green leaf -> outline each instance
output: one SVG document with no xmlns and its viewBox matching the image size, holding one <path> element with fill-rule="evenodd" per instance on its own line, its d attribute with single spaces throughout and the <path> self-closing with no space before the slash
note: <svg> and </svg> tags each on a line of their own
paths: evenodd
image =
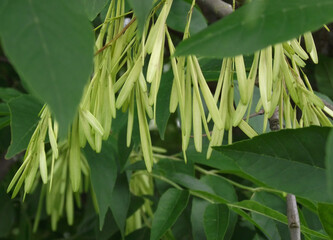
<svg viewBox="0 0 333 240">
<path fill-rule="evenodd" d="M 166 232 L 175 222 L 181 213 L 185 208 L 189 199 L 189 195 L 188 191 L 178 190 L 179 189 L 170 188 L 162 195 L 158 204 L 157 209 L 154 215 L 151 232 L 150 240 L 159 240 Z"/>
<path fill-rule="evenodd" d="M 230 145 L 215 148 L 216 150 L 221 151 L 247 152 L 255 154 L 261 154 L 265 156 L 275 157 L 305 164 L 311 166 L 315 166 L 319 168 L 325 168 L 325 161 L 323 157 L 325 150 L 325 143 L 328 137 L 328 133 L 331 128 L 327 127 L 320 127 L 314 126 L 301 129 L 287 129 L 276 132 L 267 133 L 248 140 L 243 141 Z"/>
<path fill-rule="evenodd" d="M 160 91 L 158 91 L 156 107 L 156 122 L 161 139 L 164 140 L 164 136 L 167 125 L 170 115 L 169 107 L 171 91 L 172 87 L 173 79 L 173 75 L 172 71 L 168 71 L 168 72 L 162 75 L 162 77 L 160 85 Z"/>
<path fill-rule="evenodd" d="M 267 239 L 263 237 L 258 234 L 257 234 L 251 239 L 254 240 L 265 240 Z"/>
<path fill-rule="evenodd" d="M 10 109 L 11 115 L 11 143 L 6 155 L 7 159 L 14 157 L 13 156 L 26 149 L 33 133 L 40 119 L 38 115 L 42 107 L 42 106 L 34 97 L 27 95 L 23 95 L 19 97 L 12 99 L 8 104 Z"/>
<path fill-rule="evenodd" d="M 122 172 L 124 173 L 119 174 L 116 181 L 111 197 L 111 203 L 110 207 L 116 223 L 122 235 L 123 238 L 125 234 L 125 225 L 128 212 L 130 203 L 130 195 L 129 184 L 126 172 Z"/>
<path fill-rule="evenodd" d="M 138 29 L 142 34 L 145 24 L 146 24 L 146 20 L 149 14 L 153 4 L 153 1 L 151 0 L 139 0 L 141 1 L 133 0 L 128 0 L 128 1 L 134 12 L 137 18 L 138 24 Z"/>
<path fill-rule="evenodd" d="M 229 210 L 227 206 L 223 204 L 211 204 L 207 206 L 207 207 L 204 214 L 204 223 L 207 240 L 215 240 L 224 239 L 224 236 L 227 230 L 229 221 Z"/>
<path fill-rule="evenodd" d="M 0 99 L 1 99 L 6 102 L 7 102 L 13 98 L 18 97 L 22 95 L 22 93 L 18 91 L 13 88 L 0 88 Z"/>
<path fill-rule="evenodd" d="M 0 191 L 0 238 L 6 238 L 12 229 L 12 227 L 15 221 L 15 212 L 13 204 L 11 201 L 10 197 L 5 193 L 5 191 L 1 186 Z"/>
<path fill-rule="evenodd" d="M 167 19 L 167 25 L 172 29 L 180 32 L 184 32 L 187 22 L 188 14 L 191 7 L 191 4 L 185 1 L 179 0 L 177 1 L 173 1 L 172 8 L 171 6 L 170 12 Z M 207 27 L 207 23 L 204 16 L 202 14 L 197 8 L 193 8 L 192 16 L 191 20 L 190 29 L 190 34 L 194 34 L 198 32 Z"/>
<path fill-rule="evenodd" d="M 332 99 L 333 99 L 333 58 L 331 58 L 324 56 L 320 56 L 319 62 L 315 67 L 315 75 L 317 86 L 320 91 L 328 96 Z"/>
<path fill-rule="evenodd" d="M 317 211 L 311 211 L 306 208 L 302 208 L 302 210 L 303 211 L 299 212 L 301 217 L 302 214 L 303 216 L 307 226 L 312 229 L 317 231 L 324 232 L 323 227 L 320 221 L 319 216 L 317 209 L 315 210 Z"/>
<path fill-rule="evenodd" d="M 206 235 L 205 234 L 203 222 L 205 210 L 206 208 L 209 204 L 209 202 L 201 199 L 199 198 L 194 197 L 192 201 L 191 219 L 192 229 L 192 235 L 194 240 L 198 240 L 205 239 Z"/>
<path fill-rule="evenodd" d="M 90 21 L 94 20 L 99 13 L 103 10 L 105 6 L 108 1 L 109 0 L 81 0 L 83 1 L 82 4 L 84 5 L 84 9 L 87 16 Z"/>
<path fill-rule="evenodd" d="M 170 232 L 169 230 L 165 236 L 166 238 L 168 233 L 172 233 L 174 240 L 183 239 L 192 239 L 192 234 L 190 230 L 191 228 L 191 224 L 190 219 L 191 207 L 189 203 L 184 210 L 180 215 L 174 224 Z"/>
<path fill-rule="evenodd" d="M 233 210 L 238 209 L 238 210 L 242 209 L 250 211 L 254 213 L 257 213 L 275 220 L 285 224 L 288 224 L 287 216 L 279 212 L 268 207 L 263 205 L 260 203 L 250 200 L 244 200 L 244 201 L 236 203 L 230 204 L 227 205 Z M 306 233 L 311 235 L 314 236 L 326 239 L 328 239 L 327 236 L 321 233 L 312 230 L 306 227 L 301 224 L 301 229 L 302 233 Z M 261 226 L 258 228 L 261 229 Z M 268 235 L 267 234 L 265 233 L 267 237 Z"/>
<path fill-rule="evenodd" d="M 110 209 L 108 209 L 106 214 L 105 217 L 104 224 L 102 229 L 100 229 L 98 225 L 95 225 L 95 234 L 94 239 L 103 240 L 108 240 L 115 234 L 119 232 L 119 230 L 116 224 L 114 217 L 113 217 Z M 85 231 L 87 230 L 85 229 L 84 229 Z M 82 238 L 84 238 L 83 236 Z"/>
<path fill-rule="evenodd" d="M 333 129 L 331 130 L 330 130 L 326 145 L 326 150 L 325 159 L 327 174 L 327 190 L 331 197 L 333 197 Z"/>
<path fill-rule="evenodd" d="M 149 237 L 150 229 L 148 227 L 145 227 L 141 228 L 137 230 L 133 231 L 133 232 L 126 236 L 125 240 L 145 240 L 149 239 Z"/>
<path fill-rule="evenodd" d="M 266 185 L 275 189 L 291 193 L 314 201 L 325 202 L 332 202 L 333 199 L 328 196 L 327 189 L 324 152 L 327 138 L 330 128 L 320 127 L 312 127 L 308 128 L 291 130 L 284 130 L 261 135 L 250 140 L 241 141 L 234 144 L 217 148 L 222 154 L 233 159 L 244 172 Z"/>
<path fill-rule="evenodd" d="M 286 41 L 296 37 L 306 32 L 315 30 L 332 21 L 333 19 L 333 2 L 329 0 L 313 1 L 315 0 L 269 0 L 255 0 L 240 8 L 233 13 L 208 27 L 199 33 L 179 44 L 175 52 L 176 56 L 194 54 L 202 56 L 219 57 L 226 57 L 235 56 L 241 54 L 249 54 L 273 44 Z"/>
<path fill-rule="evenodd" d="M 332 240 L 333 236 L 333 205 L 331 204 L 327 204 L 319 203 L 318 206 L 318 211 L 320 219 L 321 222 L 325 230 Z"/>
<path fill-rule="evenodd" d="M 112 122 L 112 127 L 111 125 L 112 131 L 111 129 L 112 133 L 118 133 L 125 127 L 127 127 L 127 114 L 121 111 L 122 110 L 117 110 L 116 115 L 117 116 Z"/>
<path fill-rule="evenodd" d="M 275 220 L 288 225 L 287 217 L 283 214 L 258 202 L 250 200 L 245 200 L 241 202 L 231 203 L 220 197 L 216 195 L 209 192 L 196 190 L 190 190 L 190 193 L 195 196 L 205 199 L 210 202 L 215 203 L 226 204 L 231 210 L 244 218 L 259 229 L 269 238 L 270 235 L 265 228 L 261 226 L 260 222 L 258 222 L 247 214 L 244 210 L 247 210 L 267 217 L 273 220 Z M 329 239 L 326 235 L 316 231 L 312 230 L 301 224 L 301 229 L 302 233 L 308 234 L 323 239 Z"/>
<path fill-rule="evenodd" d="M 217 81 L 220 75 L 221 70 L 222 60 L 220 59 L 202 58 L 200 58 L 199 61 L 202 72 L 207 82 L 210 81 Z"/>
<path fill-rule="evenodd" d="M 288 223 L 287 216 L 279 212 L 268 207 L 263 205 L 260 203 L 250 200 L 245 200 L 237 203 L 227 204 L 231 207 L 234 207 L 246 210 L 257 213 L 275 220 L 288 225 Z M 312 230 L 306 227 L 301 224 L 301 231 L 304 233 L 310 234 L 310 235 L 326 239 L 330 239 L 326 235 Z"/>
<path fill-rule="evenodd" d="M 289 234 L 289 230 L 287 226 L 279 222 L 273 220 L 262 215 L 255 213 L 251 213 L 252 217 L 252 219 L 256 221 L 260 226 L 266 230 L 269 239 L 288 239 L 290 235 Z M 280 212 L 284 214 L 286 214 L 286 209 L 287 209 L 285 201 L 284 201 L 279 197 L 271 193 L 263 192 L 257 192 L 252 196 L 251 200 L 256 201 L 271 208 Z"/>
<path fill-rule="evenodd" d="M 215 191 L 222 196 L 216 194 L 212 188 L 213 187 L 206 185 L 218 184 L 222 183 L 220 179 L 213 177 L 211 180 L 207 175 L 204 179 L 204 183 L 201 179 L 199 182 L 196 178 L 185 174 L 177 173 L 171 174 L 170 172 L 167 176 L 169 179 L 177 183 L 190 189 L 191 195 L 199 197 L 208 201 L 212 203 L 226 204 L 231 206 L 231 210 L 244 218 L 263 232 L 267 236 L 269 236 L 264 228 L 263 228 L 245 212 L 239 208 L 233 207 L 234 205 L 228 200 L 226 198 L 233 200 L 237 198 L 232 194 L 223 192 L 223 184 L 221 189 L 217 190 L 220 185 L 214 186 Z M 203 210 L 196 210 L 195 213 L 192 206 L 192 214 L 191 219 L 192 225 L 196 226 L 200 226 L 200 217 L 203 218 Z M 235 225 L 234 221 L 237 221 L 237 217 L 235 217 L 234 213 L 230 213 L 231 218 L 229 223 L 231 227 L 228 229 L 226 239 L 230 239 L 232 235 L 234 226 Z M 193 234 L 202 232 L 199 227 L 198 229 L 193 227 Z M 200 203 L 199 201 L 199 206 L 204 207 L 204 202 Z"/>
<path fill-rule="evenodd" d="M 236 202 L 237 200 L 237 195 L 235 190 L 233 186 L 228 181 L 221 177 L 219 176 L 207 175 L 203 177 L 200 180 L 212 188 L 217 195 L 224 198 L 225 199 L 230 202 Z"/>
<path fill-rule="evenodd" d="M 99 217 L 100 229 L 102 229 L 104 222 L 105 216 L 107 212 L 108 208 L 112 206 L 112 195 L 117 176 L 117 167 L 115 157 L 115 151 L 112 146 L 111 140 L 103 142 L 103 146 L 101 151 L 99 154 L 94 151 L 89 147 L 86 147 L 84 150 L 88 163 L 90 167 L 91 177 L 91 181 L 94 192 L 96 196 L 97 201 L 99 210 Z"/>
<path fill-rule="evenodd" d="M 231 184 L 226 180 L 219 176 L 207 175 L 203 177 L 199 180 L 205 183 L 212 188 L 215 193 L 219 196 L 225 199 L 230 202 L 237 202 L 237 195 L 235 190 L 232 184 Z M 224 238 L 225 240 L 232 239 L 232 238 L 237 221 L 237 214 L 233 212 L 229 212 L 229 219 L 227 231 Z"/>
<path fill-rule="evenodd" d="M 265 228 L 263 228 L 247 213 L 241 209 L 233 207 L 229 207 L 231 208 L 229 209 L 236 213 L 247 221 L 246 223 L 248 226 L 248 222 L 249 223 L 258 228 L 265 236 L 270 236 L 267 233 Z M 237 232 L 237 229 L 236 230 Z"/>
<path fill-rule="evenodd" d="M 222 173 L 228 173 L 235 174 L 243 178 L 248 179 L 258 184 L 260 184 L 260 182 L 242 170 L 235 161 L 231 158 L 217 151 L 213 151 L 211 157 L 208 159 L 206 159 L 206 151 L 199 153 L 195 150 L 194 145 L 192 140 L 187 151 L 187 156 L 190 163 L 190 161 L 194 163 L 203 165 L 219 169 Z M 207 139 L 203 139 L 203 149 L 207 149 L 209 143 Z"/>
<path fill-rule="evenodd" d="M 93 61 L 93 54 L 94 36 L 91 25 L 85 16 L 79 14 L 71 10 L 63 1 L 55 0 L 46 1 L 40 0 L 18 0 L 14 1 L 9 1 L 1 17 L 1 25 L 6 26 L 1 29 L 2 45 L 6 54 L 22 79 L 26 82 L 30 92 L 41 98 L 41 102 L 46 102 L 50 107 L 60 125 L 60 136 L 64 136 L 68 127 L 75 115 L 77 107 L 81 98 L 84 86 L 89 79 L 92 71 Z"/>
<path fill-rule="evenodd" d="M 130 203 L 127 215 L 127 217 L 129 217 L 137 211 L 144 203 L 144 198 L 133 195 L 131 195 L 130 198 Z"/>
<path fill-rule="evenodd" d="M 5 103 L 0 103 L 0 116 L 3 116 L 10 115 L 10 113 L 9 106 Z"/>
<path fill-rule="evenodd" d="M 154 171 L 160 174 L 161 175 L 166 176 L 178 173 L 182 173 L 187 175 L 194 176 L 194 165 L 191 163 L 186 163 L 183 161 L 176 161 L 168 159 L 160 159 L 156 165 L 154 165 Z"/>
<path fill-rule="evenodd" d="M 212 188 L 205 183 L 195 178 L 195 177 L 180 173 L 170 173 L 166 176 L 174 182 L 189 189 L 200 192 L 215 195 L 215 194 Z M 229 202 L 227 200 L 222 197 L 216 196 L 217 197 L 224 200 L 225 202 Z"/>
<path fill-rule="evenodd" d="M 3 10 L 8 1 L 9 0 L 3 0 L 5 1 L 1 1 L 0 4 L 0 12 L 1 14 Z"/>
<path fill-rule="evenodd" d="M 211 156 L 210 159 L 206 159 L 206 150 L 201 153 L 197 152 L 195 149 L 193 142 L 190 142 L 190 144 L 186 153 L 187 153 L 187 158 L 194 163 L 199 164 L 200 164 L 212 167 L 217 168 L 223 172 L 226 173 L 242 174 L 242 171 L 235 161 L 231 158 L 227 157 L 216 151 L 213 151 Z M 207 149 L 208 145 L 208 140 L 204 139 L 203 142 L 203 149 Z"/>
<path fill-rule="evenodd" d="M 0 117 L 0 130 L 10 125 L 10 116 L 6 116 L 4 117 Z"/>
<path fill-rule="evenodd" d="M 118 159 L 120 171 L 121 172 L 123 171 L 127 163 L 131 152 L 132 152 L 133 146 L 134 145 L 132 141 L 131 144 L 128 148 L 126 143 L 127 139 L 127 128 L 125 125 L 120 131 L 120 132 L 118 135 L 117 145 L 118 153 Z"/>
</svg>

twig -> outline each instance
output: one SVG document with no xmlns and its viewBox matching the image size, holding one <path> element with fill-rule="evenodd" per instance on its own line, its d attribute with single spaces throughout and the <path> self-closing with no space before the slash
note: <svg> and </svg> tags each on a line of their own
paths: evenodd
<svg viewBox="0 0 333 240">
<path fill-rule="evenodd" d="M 293 240 L 301 240 L 300 227 L 300 223 L 297 205 L 296 198 L 295 196 L 291 194 L 287 194 L 287 209 L 288 225 L 290 233 L 290 239 Z"/>
<path fill-rule="evenodd" d="M 232 6 L 229 4 L 221 0 L 196 0 L 197 5 L 199 6 L 207 20 L 210 22 L 214 22 L 232 13 L 233 11 Z"/>
<path fill-rule="evenodd" d="M 133 17 L 129 23 L 117 34 L 114 38 L 100 49 L 95 53 L 95 57 L 97 55 L 108 47 L 116 40 L 130 27 L 132 23 L 134 23 L 135 20 L 136 22 L 136 17 Z"/>
<path fill-rule="evenodd" d="M 286 203 L 287 201 L 287 209 L 288 225 L 290 233 L 290 239 L 293 240 L 301 240 L 300 222 L 299 217 L 296 198 L 295 195 L 291 194 L 287 194 Z M 273 132 L 274 131 L 280 130 L 279 119 L 279 109 L 278 106 L 275 110 L 274 114 L 272 116 L 269 120 L 270 128 Z"/>
<path fill-rule="evenodd" d="M 249 118 L 255 117 L 261 115 L 265 114 L 264 113 L 264 110 L 262 109 L 260 110 L 259 111 L 254 113 L 250 115 L 249 114 Z M 244 117 L 243 120 L 246 120 L 247 118 L 248 117 Z"/>
</svg>

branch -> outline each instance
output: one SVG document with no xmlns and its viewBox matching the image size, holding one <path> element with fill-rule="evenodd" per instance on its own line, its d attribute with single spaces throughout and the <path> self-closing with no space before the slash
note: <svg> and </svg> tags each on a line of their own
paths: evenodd
<svg viewBox="0 0 333 240">
<path fill-rule="evenodd" d="M 136 21 L 136 17 L 133 17 L 129 23 L 109 42 L 100 49 L 95 53 L 95 56 L 102 52 L 103 51 L 108 47 L 116 40 L 120 37 L 121 37 L 124 32 L 132 25 L 132 23 Z"/>
<path fill-rule="evenodd" d="M 210 22 L 214 22 L 232 13 L 233 9 L 231 5 L 221 0 L 196 0 L 197 5 L 199 6 L 207 20 Z"/>
<path fill-rule="evenodd" d="M 293 240 L 301 240 L 300 223 L 298 211 L 296 198 L 295 196 L 291 194 L 287 194 L 287 199 L 286 197 L 287 203 L 287 209 L 288 225 L 290 233 L 290 239 Z M 274 131 L 280 130 L 279 119 L 279 108 L 276 108 L 274 113 L 270 119 L 269 120 L 270 128 L 273 132 Z"/>
<path fill-rule="evenodd" d="M 291 194 L 287 194 L 287 209 L 288 225 L 290 232 L 290 234 L 291 240 L 301 240 L 300 227 L 300 223 L 297 205 L 296 198 L 295 196 Z"/>
<path fill-rule="evenodd" d="M 257 112 L 253 113 L 249 115 L 249 118 L 252 118 L 257 116 L 262 115 L 265 113 L 263 109 L 262 109 Z M 244 117 L 243 120 L 247 120 L 247 117 Z"/>
</svg>

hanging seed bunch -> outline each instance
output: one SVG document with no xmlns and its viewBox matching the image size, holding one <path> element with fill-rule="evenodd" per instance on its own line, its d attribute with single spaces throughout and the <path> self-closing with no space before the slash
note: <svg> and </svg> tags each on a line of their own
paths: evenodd
<svg viewBox="0 0 333 240">
<path fill-rule="evenodd" d="M 51 216 L 52 228 L 55 229 L 58 219 L 66 212 L 68 223 L 73 224 L 73 214 L 74 198 L 79 205 L 79 194 L 89 190 L 89 167 L 81 150 L 88 143 L 93 150 L 100 153 L 102 146 L 102 141 L 108 139 L 111 129 L 112 119 L 116 118 L 116 110 L 120 109 L 128 114 L 127 127 L 127 146 L 130 146 L 135 112 L 138 118 L 141 144 L 141 151 L 148 173 L 153 169 L 154 157 L 148 122 L 156 118 L 156 104 L 164 63 L 164 51 L 167 47 L 171 55 L 170 60 L 174 77 L 171 93 L 169 109 L 172 114 L 178 109 L 180 114 L 183 153 L 186 162 L 186 149 L 193 134 L 195 148 L 198 152 L 202 151 L 203 131 L 210 141 L 207 157 L 211 156 L 212 146 L 221 146 L 225 131 L 228 131 L 228 141 L 232 144 L 232 128 L 239 127 L 250 139 L 258 134 L 248 123 L 251 106 L 256 103 L 256 110 L 264 109 L 263 129 L 266 129 L 268 120 L 278 108 L 280 128 L 295 128 L 313 125 L 332 126 L 327 114 L 333 118 L 333 113 L 313 91 L 306 76 L 302 70 L 309 56 L 316 64 L 318 60 L 316 49 L 311 33 L 307 33 L 301 38 L 275 45 L 254 53 L 250 72 L 246 71 L 243 55 L 223 59 L 220 74 L 214 94 L 210 91 L 198 60 L 197 56 L 173 57 L 175 48 L 165 23 L 172 4 L 172 0 L 161 1 L 152 10 L 143 31 L 138 33 L 135 15 L 125 26 L 125 0 L 110 1 L 105 20 L 100 29 L 95 45 L 94 72 L 92 78 L 86 86 L 75 118 L 69 130 L 67 140 L 58 140 L 58 123 L 53 119 L 48 106 L 44 106 L 40 114 L 40 120 L 32 136 L 24 157 L 24 161 L 9 185 L 8 191 L 13 190 L 14 198 L 24 184 L 24 195 L 33 191 L 40 176 L 43 183 L 41 199 L 45 196 L 47 213 Z M 142 184 L 131 187 L 132 191 L 142 194 L 150 194 L 152 183 L 150 177 L 139 175 L 134 179 Z M 193 0 L 183 39 L 190 38 L 189 30 L 194 2 Z M 255 85 L 259 85 L 260 99 L 257 103 L 252 102 Z M 234 96 L 236 84 L 239 91 L 240 98 L 237 103 Z M 51 148 L 45 151 L 46 136 Z M 150 212 L 150 206 L 146 203 L 144 211 Z M 302 38 L 305 43 L 305 51 L 300 44 Z M 213 121 L 213 128 L 209 129 L 208 122 Z M 132 226 L 137 226 L 136 221 L 132 219 Z"/>
<path fill-rule="evenodd" d="M 252 137 L 257 135 L 246 123 L 243 119 L 247 112 L 246 120 L 248 121 L 253 96 L 253 92 L 257 78 L 260 92 L 260 99 L 256 107 L 257 112 L 263 108 L 264 114 L 263 130 L 266 130 L 268 119 L 278 110 L 279 114 L 280 128 L 295 128 L 304 127 L 312 125 L 333 126 L 326 115 L 333 116 L 333 112 L 325 106 L 323 102 L 313 91 L 307 77 L 301 68 L 305 66 L 305 61 L 310 57 L 314 63 L 318 62 L 316 48 L 311 33 L 307 33 L 303 35 L 305 43 L 306 51 L 300 45 L 301 37 L 299 40 L 293 39 L 287 42 L 268 47 L 254 54 L 252 65 L 248 74 L 246 71 L 243 56 L 237 56 L 233 58 L 224 58 L 214 97 L 215 102 L 220 105 L 219 108 L 223 125 L 221 130 L 216 124 L 213 129 L 210 147 L 207 152 L 207 157 L 209 157 L 212 151 L 211 147 L 221 145 L 223 139 L 224 131 L 228 131 L 229 135 L 228 138 L 230 144 L 232 141 L 232 127 L 238 126 L 247 136 Z M 238 84 L 240 99 L 235 109 L 234 105 L 234 83 Z M 301 110 L 301 116 L 297 118 L 297 109 Z M 233 78 L 236 71 L 237 83 Z"/>
<path fill-rule="evenodd" d="M 151 219 L 153 216 L 152 202 L 144 196 L 154 196 L 154 184 L 153 177 L 147 171 L 143 170 L 139 170 L 132 174 L 131 173 L 130 186 L 130 190 L 133 195 L 143 197 L 145 203 L 134 213 L 126 220 L 126 233 L 130 233 L 137 229 L 144 227 L 144 223 L 147 223 L 147 219 Z M 166 151 L 165 149 L 153 146 L 152 148 L 153 152 L 153 159 L 155 163 L 161 158 L 165 158 Z M 133 164 L 138 161 L 142 161 L 143 156 L 141 151 L 135 152 L 133 150 L 129 158 L 130 163 Z"/>
</svg>

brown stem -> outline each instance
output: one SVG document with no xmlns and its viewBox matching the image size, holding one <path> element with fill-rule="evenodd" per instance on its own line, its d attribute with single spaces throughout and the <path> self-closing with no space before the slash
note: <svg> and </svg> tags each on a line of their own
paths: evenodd
<svg viewBox="0 0 333 240">
<path fill-rule="evenodd" d="M 259 111 L 254 113 L 250 115 L 249 114 L 249 118 L 255 117 L 261 115 L 265 114 L 264 113 L 264 110 L 262 109 L 260 110 Z M 246 120 L 247 118 L 248 117 L 244 117 L 243 120 Z"/>
<path fill-rule="evenodd" d="M 133 17 L 129 23 L 117 34 L 114 38 L 100 49 L 95 53 L 95 57 L 97 55 L 108 47 L 116 40 L 130 27 L 132 23 L 134 23 L 135 20 L 136 22 L 136 17 Z"/>
</svg>

